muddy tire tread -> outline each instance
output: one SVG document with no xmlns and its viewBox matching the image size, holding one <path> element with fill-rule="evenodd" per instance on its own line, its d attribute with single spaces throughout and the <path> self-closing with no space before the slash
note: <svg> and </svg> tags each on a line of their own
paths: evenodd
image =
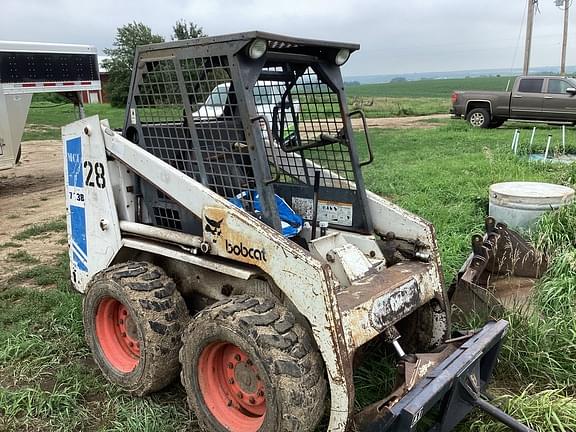
<svg viewBox="0 0 576 432">
<path fill-rule="evenodd" d="M 87 293 L 101 282 L 117 284 L 139 318 L 143 335 L 146 340 L 146 363 L 143 367 L 142 376 L 135 382 L 116 376 L 119 385 L 129 392 L 138 396 L 142 396 L 160 390 L 169 384 L 178 376 L 179 368 L 178 354 L 181 344 L 181 335 L 190 318 L 189 314 L 184 301 L 172 279 L 159 267 L 147 262 L 124 262 L 110 267 L 98 273 L 88 285 Z M 94 354 L 96 351 L 94 346 L 95 337 L 91 339 L 87 333 L 86 338 Z M 97 363 L 110 380 L 110 375 L 97 357 Z M 85 313 L 84 319 L 86 328 L 87 317 Z M 85 308 L 88 294 L 85 301 Z"/>
<path fill-rule="evenodd" d="M 313 431 L 324 411 L 327 388 L 324 365 L 321 356 L 304 327 L 297 323 L 292 313 L 282 305 L 272 299 L 237 296 L 216 303 L 201 311 L 185 331 L 183 337 L 183 346 L 180 352 L 180 361 L 184 365 L 184 353 L 186 345 L 193 343 L 196 336 L 194 322 L 206 320 L 226 322 L 228 326 L 241 328 L 264 355 L 264 361 L 272 365 L 270 369 L 281 383 L 278 387 L 279 400 L 283 401 L 283 406 L 279 409 L 282 418 L 278 420 L 278 431 L 287 432 L 302 432 Z M 190 393 L 186 375 L 181 371 L 181 379 L 187 390 L 189 406 L 194 407 L 196 402 Z M 207 425 L 204 430 L 210 430 Z"/>
</svg>

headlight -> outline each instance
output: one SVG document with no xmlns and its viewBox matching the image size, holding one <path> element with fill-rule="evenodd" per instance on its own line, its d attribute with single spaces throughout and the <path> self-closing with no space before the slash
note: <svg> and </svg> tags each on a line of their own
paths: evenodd
<svg viewBox="0 0 576 432">
<path fill-rule="evenodd" d="M 252 42 L 248 48 L 248 55 L 250 58 L 255 60 L 258 59 L 264 55 L 266 51 L 267 47 L 267 41 L 262 39 L 257 39 Z"/>
<path fill-rule="evenodd" d="M 337 66 L 341 66 L 345 63 L 346 63 L 350 56 L 350 51 L 347 49 L 340 49 L 337 53 L 334 59 L 334 61 Z"/>
</svg>

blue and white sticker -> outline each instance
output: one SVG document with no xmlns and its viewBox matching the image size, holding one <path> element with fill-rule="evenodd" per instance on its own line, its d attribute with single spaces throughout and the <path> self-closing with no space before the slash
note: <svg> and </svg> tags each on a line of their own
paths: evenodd
<svg viewBox="0 0 576 432">
<path fill-rule="evenodd" d="M 77 137 L 66 141 L 67 167 L 68 186 L 82 188 L 84 176 L 83 177 L 82 156 L 82 151 L 81 138 Z"/>
<path fill-rule="evenodd" d="M 84 272 L 88 272 L 88 250 L 86 225 L 86 214 L 83 202 L 77 202 L 71 203 L 71 196 L 76 196 L 83 191 L 84 180 L 81 137 L 76 137 L 66 141 L 66 155 L 67 177 L 70 226 L 70 234 L 71 240 L 70 244 L 72 261 L 78 269 Z"/>
<path fill-rule="evenodd" d="M 72 205 L 70 207 L 71 229 L 71 239 L 72 237 L 71 245 L 74 263 L 75 263 L 81 271 L 88 271 L 87 264 L 87 256 L 88 252 L 86 232 L 86 219 L 85 208 Z"/>
</svg>

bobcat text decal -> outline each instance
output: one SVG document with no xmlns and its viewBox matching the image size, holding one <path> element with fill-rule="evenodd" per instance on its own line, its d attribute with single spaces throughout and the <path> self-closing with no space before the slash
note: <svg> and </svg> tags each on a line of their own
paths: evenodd
<svg viewBox="0 0 576 432">
<path fill-rule="evenodd" d="M 225 243 L 227 253 L 232 254 L 243 257 L 265 262 L 267 261 L 264 249 L 250 248 L 245 247 L 241 241 L 239 245 L 238 244 L 234 244 L 226 240 Z"/>
</svg>

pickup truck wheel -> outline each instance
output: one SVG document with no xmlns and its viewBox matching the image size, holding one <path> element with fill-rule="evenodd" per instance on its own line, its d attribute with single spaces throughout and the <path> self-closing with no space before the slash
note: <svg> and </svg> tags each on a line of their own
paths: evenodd
<svg viewBox="0 0 576 432">
<path fill-rule="evenodd" d="M 503 119 L 493 119 L 491 122 L 489 127 L 492 128 L 497 128 L 501 126 L 505 123 L 505 120 Z"/>
<path fill-rule="evenodd" d="M 488 110 L 484 108 L 475 108 L 470 111 L 467 116 L 467 120 L 471 126 L 479 128 L 489 128 L 491 120 L 490 118 L 490 114 Z"/>
</svg>

